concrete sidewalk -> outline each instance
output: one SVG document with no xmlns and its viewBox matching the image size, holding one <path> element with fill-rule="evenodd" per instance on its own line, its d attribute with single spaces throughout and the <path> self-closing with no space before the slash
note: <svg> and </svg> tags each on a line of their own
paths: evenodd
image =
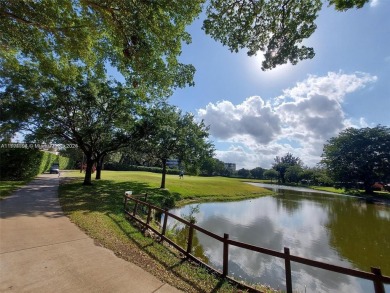
<svg viewBox="0 0 390 293">
<path fill-rule="evenodd" d="M 27 185 L 0 202 L 0 292 L 126 292 L 147 293 L 152 292 L 161 293 L 176 292 L 180 291 L 161 281 L 147 272 L 133 264 L 116 257 L 111 251 L 95 245 L 93 241 L 69 220 L 63 213 L 58 200 L 58 175 L 43 174 Z"/>
</svg>

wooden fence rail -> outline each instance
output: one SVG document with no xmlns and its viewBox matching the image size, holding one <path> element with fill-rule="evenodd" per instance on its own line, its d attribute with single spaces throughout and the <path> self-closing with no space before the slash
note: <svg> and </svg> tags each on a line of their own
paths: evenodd
<svg viewBox="0 0 390 293">
<path fill-rule="evenodd" d="M 286 293 L 292 293 L 291 262 L 294 262 L 326 270 L 342 274 L 372 281 L 374 286 L 375 293 L 385 293 L 384 284 L 390 284 L 390 276 L 384 276 L 379 268 L 371 267 L 371 272 L 367 272 L 359 270 L 342 267 L 330 264 L 312 260 L 297 256 L 291 255 L 289 248 L 284 247 L 284 252 L 280 252 L 273 250 L 229 239 L 229 234 L 226 234 L 222 237 L 198 226 L 194 222 L 188 221 L 149 203 L 135 198 L 137 195 L 129 196 L 125 194 L 124 203 L 124 211 L 131 219 L 135 220 L 147 228 L 151 230 L 160 237 L 161 241 L 165 241 L 182 253 L 188 258 L 199 263 L 208 269 L 236 284 L 252 291 L 261 292 L 253 288 L 245 285 L 228 276 L 229 246 L 234 246 L 284 259 L 285 265 Z M 214 268 L 203 262 L 192 254 L 192 244 L 194 229 L 207 235 L 223 244 L 223 265 L 222 272 Z M 184 249 L 166 236 L 167 229 L 168 217 L 172 218 L 189 227 L 189 231 L 187 239 L 187 248 Z M 153 210 L 157 211 L 165 215 L 161 232 L 150 225 Z M 137 217 L 137 212 L 140 206 L 146 207 L 147 213 L 147 217 L 145 222 L 141 217 Z M 134 202 L 134 209 L 130 211 L 128 205 L 129 201 Z M 146 201 L 147 196 L 142 195 Z"/>
</svg>

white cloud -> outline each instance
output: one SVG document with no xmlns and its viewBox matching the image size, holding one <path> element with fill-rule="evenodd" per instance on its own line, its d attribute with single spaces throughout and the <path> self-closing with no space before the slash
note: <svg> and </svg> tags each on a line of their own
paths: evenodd
<svg viewBox="0 0 390 293">
<path fill-rule="evenodd" d="M 200 109 L 198 112 L 198 116 L 205 120 L 206 124 L 211 125 L 210 134 L 215 137 L 226 140 L 229 139 L 233 141 L 238 140 L 244 140 L 248 136 L 255 140 L 258 143 L 266 144 L 273 140 L 277 134 L 281 132 L 279 116 L 275 113 L 274 113 L 270 105 L 265 104 L 264 100 L 258 96 L 248 97 L 243 103 L 236 106 L 229 101 L 222 101 L 215 104 L 211 103 L 208 104 L 205 109 Z"/>
<path fill-rule="evenodd" d="M 252 152 L 246 151 L 241 147 L 233 146 L 228 149 L 229 150 L 223 151 L 217 150 L 216 153 L 216 157 L 220 160 L 224 162 L 230 163 L 234 163 L 238 164 L 238 169 L 243 167 L 244 166 L 251 166 L 252 169 L 252 162 L 257 162 L 258 160 L 257 154 L 256 154 Z M 253 168 L 255 167 L 257 166 L 253 166 Z"/>
<path fill-rule="evenodd" d="M 323 95 L 330 99 L 341 103 L 344 99 L 345 95 L 355 91 L 366 86 L 366 84 L 377 80 L 377 77 L 367 73 L 357 72 L 353 74 L 345 74 L 341 72 L 330 72 L 325 76 L 308 75 L 310 76 L 302 82 L 298 82 L 296 86 L 290 89 L 283 90 L 284 94 L 280 97 L 276 98 L 276 101 L 284 100 L 288 96 L 297 102 L 302 99 L 309 98 L 315 95 Z"/>
<path fill-rule="evenodd" d="M 253 168 L 257 166 L 268 168 L 272 165 L 275 156 L 281 156 L 289 152 L 301 158 L 306 165 L 313 165 L 319 161 L 324 143 L 330 138 L 337 135 L 340 131 L 352 125 L 363 127 L 367 123 L 362 119 L 354 123 L 347 119 L 343 109 L 343 104 L 348 94 L 356 91 L 376 81 L 378 77 L 365 73 L 358 72 L 351 74 L 345 74 L 341 72 L 330 72 L 325 76 L 319 76 L 311 75 L 304 81 L 297 83 L 294 87 L 284 90 L 282 95 L 266 102 L 260 96 L 253 96 L 246 99 L 241 103 L 236 105 L 229 101 L 222 101 L 215 104 L 209 103 L 205 108 L 198 111 L 198 116 L 204 120 L 206 124 L 210 126 L 210 133 L 216 142 L 221 141 L 234 143 L 235 147 L 225 151 L 219 150 L 216 156 L 223 161 L 236 163 L 238 168 Z M 245 147 L 236 147 L 241 145 Z"/>
</svg>

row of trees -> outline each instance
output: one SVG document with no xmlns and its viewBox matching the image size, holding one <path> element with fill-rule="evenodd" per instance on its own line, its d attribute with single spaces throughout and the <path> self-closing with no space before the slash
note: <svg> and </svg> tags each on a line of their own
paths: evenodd
<svg viewBox="0 0 390 293">
<path fill-rule="evenodd" d="M 96 179 L 100 179 L 103 162 L 113 153 L 120 151 L 131 153 L 135 156 L 152 159 L 163 168 L 161 188 L 165 188 L 166 161 L 172 157 L 179 158 L 183 164 L 195 165 L 206 157 L 212 156 L 213 150 L 213 145 L 208 139 L 208 127 L 202 122 L 196 122 L 192 114 L 185 113 L 161 100 L 153 103 L 144 101 L 134 94 L 123 84 L 98 78 L 83 79 L 79 82 L 63 84 L 59 80 L 49 81 L 43 74 L 36 78 L 33 71 L 29 71 L 29 78 L 25 79 L 16 86 L 16 81 L 12 79 L 12 86 L 7 86 L 5 92 L 1 94 L 4 114 L 14 117 L 19 129 L 31 131 L 26 137 L 27 141 L 41 142 L 70 143 L 76 144 L 83 155 L 83 160 L 86 164 L 84 184 L 90 186 L 93 167 L 96 166 Z M 37 86 L 43 98 L 35 99 L 31 95 Z M 19 109 L 23 97 L 24 110 Z M 34 83 L 30 83 L 31 79 L 35 79 Z M 77 156 L 81 159 L 79 154 L 72 154 Z"/>
<path fill-rule="evenodd" d="M 390 183 L 390 128 L 385 126 L 378 126 L 371 128 L 349 128 L 343 131 L 336 137 L 331 138 L 324 146 L 321 162 L 314 168 L 304 167 L 302 160 L 289 153 L 282 157 L 277 156 L 274 160 L 274 163 L 271 170 L 263 170 L 261 179 L 266 179 L 277 180 L 282 183 L 297 183 L 301 182 L 314 184 L 335 185 L 349 189 L 363 186 L 367 194 L 371 193 L 373 184 L 377 182 Z M 246 178 L 258 178 L 253 171 L 259 168 L 252 170 L 240 169 L 237 173 L 238 176 Z"/>
<path fill-rule="evenodd" d="M 328 176 L 325 168 L 317 167 L 310 168 L 298 165 L 294 165 L 286 167 L 282 178 L 282 174 L 274 168 L 268 169 L 264 169 L 260 167 L 255 168 L 250 170 L 244 168 L 240 169 L 236 172 L 236 176 L 243 178 L 265 179 L 273 181 L 277 181 L 281 183 L 305 184 L 318 185 L 324 185 L 329 186 L 334 183 L 332 179 Z M 288 153 L 286 156 L 292 155 Z"/>
<path fill-rule="evenodd" d="M 177 119 L 170 119 L 171 123 L 168 130 L 158 126 L 158 120 L 163 121 L 167 116 L 157 114 L 158 107 L 138 126 L 145 129 L 152 128 L 151 137 L 134 148 L 125 148 L 109 158 L 109 162 L 117 162 L 123 167 L 133 165 L 162 166 L 163 179 L 165 183 L 166 164 L 167 158 L 183 158 L 180 162 L 180 167 L 193 174 L 205 176 L 220 176 L 275 180 L 281 183 L 295 184 L 299 183 L 303 184 L 333 186 L 349 188 L 364 187 L 367 193 L 372 192 L 372 185 L 376 182 L 390 183 L 390 128 L 383 126 L 359 129 L 349 128 L 343 131 L 336 137 L 332 138 L 325 144 L 321 162 L 315 167 L 306 167 L 300 158 L 288 153 L 281 157 L 277 156 L 271 169 L 266 169 L 259 167 L 250 170 L 243 168 L 234 172 L 226 168 L 224 162 L 212 157 L 212 145 L 206 141 L 195 139 L 191 142 L 183 142 L 184 137 L 177 134 L 188 131 L 193 135 L 196 131 L 194 123 L 182 123 L 190 116 L 180 116 L 180 111 L 175 111 Z M 174 110 L 174 107 L 169 106 L 160 108 L 165 114 L 169 113 L 169 109 Z M 197 148 L 191 150 L 186 146 L 200 144 Z M 197 127 L 204 130 L 208 128 L 199 123 Z M 195 150 L 209 150 L 203 154 Z"/>
</svg>

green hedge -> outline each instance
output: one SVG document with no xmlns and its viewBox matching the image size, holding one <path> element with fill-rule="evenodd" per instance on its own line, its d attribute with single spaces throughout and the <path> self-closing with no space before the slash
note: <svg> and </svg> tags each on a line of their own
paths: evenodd
<svg viewBox="0 0 390 293">
<path fill-rule="evenodd" d="M 57 155 L 47 152 L 43 152 L 38 150 L 39 153 L 41 153 L 40 163 L 40 167 L 38 171 L 33 176 L 44 173 L 44 172 L 49 171 L 49 170 L 51 166 L 54 162 L 57 162 Z"/>
<path fill-rule="evenodd" d="M 41 151 L 37 149 L 23 149 L 0 149 L 0 180 L 23 180 L 35 177 L 37 175 L 48 171 L 53 163 L 59 163 L 61 169 L 72 169 L 74 164 L 70 159 L 52 153 Z"/>
<path fill-rule="evenodd" d="M 75 169 L 75 161 L 67 157 L 59 156 L 58 155 L 59 166 L 60 170 L 66 170 Z"/>
</svg>

